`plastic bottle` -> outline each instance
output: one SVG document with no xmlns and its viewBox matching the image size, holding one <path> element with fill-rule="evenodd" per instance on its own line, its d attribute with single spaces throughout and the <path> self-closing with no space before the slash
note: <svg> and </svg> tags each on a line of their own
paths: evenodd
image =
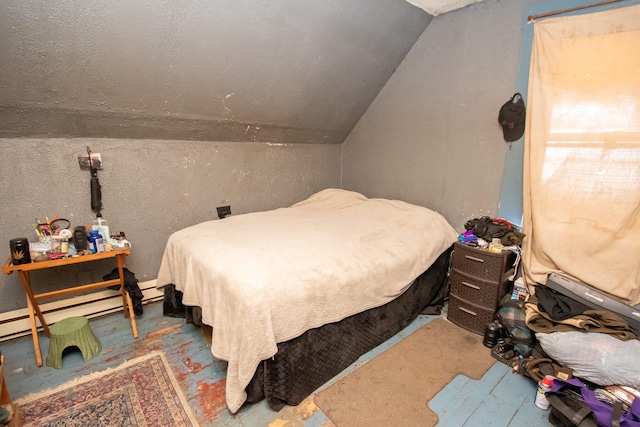
<svg viewBox="0 0 640 427">
<path fill-rule="evenodd" d="M 98 234 L 97 230 L 91 230 L 87 238 L 88 249 L 93 253 L 96 253 L 95 239 L 97 234 Z"/>
<path fill-rule="evenodd" d="M 93 222 L 92 226 L 92 230 L 97 230 L 102 237 L 104 242 L 107 242 L 110 237 L 110 230 L 108 225 L 107 220 L 101 217 L 97 217 Z"/>
<path fill-rule="evenodd" d="M 95 244 L 97 253 L 101 253 L 104 252 L 104 239 L 103 237 L 99 232 L 95 239 Z"/>
<path fill-rule="evenodd" d="M 500 239 L 498 238 L 493 238 L 490 244 L 489 245 L 489 251 L 493 253 L 501 253 L 503 249 L 503 246 Z"/>
<path fill-rule="evenodd" d="M 545 375 L 539 382 L 537 388 L 535 399 L 535 405 L 539 408 L 544 410 L 548 410 L 550 408 L 550 404 L 546 397 L 546 393 L 551 390 L 553 382 L 553 376 L 549 375 Z"/>
<path fill-rule="evenodd" d="M 99 234 L 98 230 L 91 230 L 88 237 L 89 247 L 92 253 L 99 253 L 104 252 L 104 243 L 103 238 L 101 234 Z"/>
</svg>

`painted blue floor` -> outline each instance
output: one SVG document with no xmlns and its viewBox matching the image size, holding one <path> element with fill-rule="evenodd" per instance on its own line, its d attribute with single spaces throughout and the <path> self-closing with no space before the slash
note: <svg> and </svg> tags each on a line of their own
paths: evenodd
<svg viewBox="0 0 640 427">
<path fill-rule="evenodd" d="M 214 359 L 199 328 L 184 324 L 184 319 L 163 317 L 161 302 L 144 306 L 144 315 L 138 318 L 139 339 L 133 339 L 130 322 L 120 313 L 90 320 L 91 327 L 102 343 L 102 352 L 92 360 L 84 363 L 80 352 L 75 348 L 64 351 L 63 369 L 59 370 L 44 366 L 40 368 L 36 366 L 32 340 L 30 336 L 0 343 L 0 349 L 6 356 L 5 377 L 11 396 L 14 400 L 61 384 L 92 372 L 119 365 L 129 359 L 157 350 L 164 352 L 194 411 L 203 426 L 241 427 L 326 427 L 334 425 L 314 403 L 312 396 L 296 407 L 286 407 L 278 412 L 272 411 L 264 401 L 243 407 L 237 414 L 232 414 L 225 408 L 224 391 L 226 363 Z M 535 384 L 530 380 L 515 374 L 504 364 L 496 362 L 480 380 L 475 381 L 462 376 L 457 377 L 429 402 L 429 406 L 439 417 L 439 426 L 451 427 L 462 426 L 511 426 L 516 427 L 539 426 L 551 426 L 547 419 L 549 413 L 534 406 Z M 338 379 L 437 317 L 420 315 L 410 326 L 362 357 L 333 380 Z M 47 358 L 48 340 L 41 332 L 40 337 L 43 359 Z M 474 356 L 469 355 L 471 364 Z M 398 420 L 398 426 L 404 425 Z"/>
</svg>

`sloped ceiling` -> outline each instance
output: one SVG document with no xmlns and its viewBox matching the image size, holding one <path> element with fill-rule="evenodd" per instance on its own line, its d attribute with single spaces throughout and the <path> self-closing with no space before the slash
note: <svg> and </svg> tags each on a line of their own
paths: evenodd
<svg viewBox="0 0 640 427">
<path fill-rule="evenodd" d="M 97 0 L 31 1 L 3 0 L 0 9 L 0 137 L 96 137 L 142 139 L 175 139 L 225 141 L 258 141 L 316 143 L 341 143 L 432 19 L 432 15 L 402 0 L 262 0 L 186 0 L 169 2 L 116 0 L 108 2 Z"/>
</svg>

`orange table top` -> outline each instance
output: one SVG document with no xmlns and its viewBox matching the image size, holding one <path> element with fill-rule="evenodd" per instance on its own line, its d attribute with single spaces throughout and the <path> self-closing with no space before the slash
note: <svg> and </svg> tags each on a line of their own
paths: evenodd
<svg viewBox="0 0 640 427">
<path fill-rule="evenodd" d="M 119 255 L 126 255 L 130 254 L 130 249 L 120 249 L 111 251 L 87 255 L 64 258 L 53 260 L 27 263 L 25 264 L 13 265 L 11 255 L 2 267 L 2 273 L 6 274 L 10 274 L 15 271 L 29 271 L 55 267 L 59 266 L 68 265 L 86 262 L 103 259 L 113 258 Z"/>
</svg>

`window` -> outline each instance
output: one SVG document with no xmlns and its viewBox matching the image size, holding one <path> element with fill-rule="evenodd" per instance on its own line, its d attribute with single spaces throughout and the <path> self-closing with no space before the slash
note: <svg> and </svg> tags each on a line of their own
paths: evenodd
<svg viewBox="0 0 640 427">
<path fill-rule="evenodd" d="M 556 272 L 574 277 L 636 305 L 640 303 L 640 58 L 636 51 L 640 43 L 640 5 L 576 16 L 545 19 L 534 24 L 534 38 L 529 79 L 527 125 L 524 150 L 524 190 L 523 195 L 524 231 L 528 236 L 523 247 L 525 276 L 528 283 L 545 283 L 547 273 Z"/>
</svg>

